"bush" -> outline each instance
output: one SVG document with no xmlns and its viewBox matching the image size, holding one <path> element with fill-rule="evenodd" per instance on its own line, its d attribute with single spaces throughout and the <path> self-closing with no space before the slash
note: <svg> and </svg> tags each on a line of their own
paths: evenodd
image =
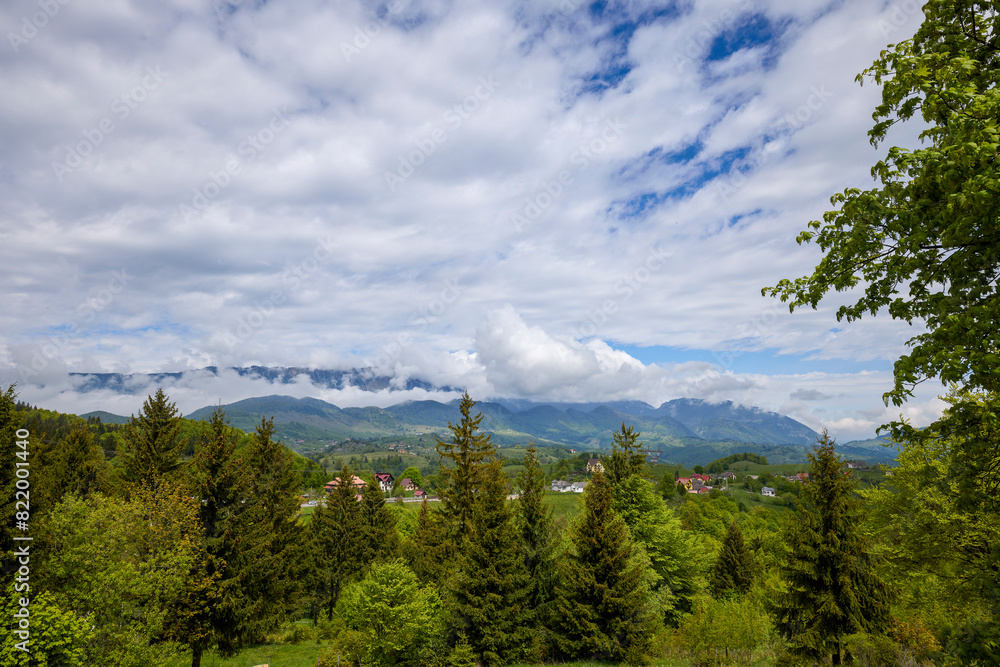
<svg viewBox="0 0 1000 667">
<path fill-rule="evenodd" d="M 281 642 L 289 644 L 296 644 L 315 638 L 311 628 L 301 623 L 295 623 L 281 636 Z"/>
<path fill-rule="evenodd" d="M 860 633 L 848 637 L 845 643 L 848 650 L 860 667 L 903 667 L 916 664 L 909 652 L 901 649 L 895 641 L 888 637 L 880 635 L 871 635 Z"/>
</svg>

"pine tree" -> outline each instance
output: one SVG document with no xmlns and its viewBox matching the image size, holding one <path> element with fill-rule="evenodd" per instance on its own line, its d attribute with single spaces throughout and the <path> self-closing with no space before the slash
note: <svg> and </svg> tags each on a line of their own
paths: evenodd
<svg viewBox="0 0 1000 667">
<path fill-rule="evenodd" d="M 637 442 L 640 434 L 631 427 L 627 427 L 623 421 L 619 431 L 613 434 L 612 452 L 610 456 L 605 456 L 602 461 L 607 479 L 612 486 L 616 486 L 624 480 L 633 475 L 642 475 L 646 462 L 646 455 L 643 449 L 643 443 Z"/>
<path fill-rule="evenodd" d="M 746 545 L 742 532 L 734 520 L 730 524 L 713 569 L 710 582 L 713 596 L 717 598 L 724 596 L 728 591 L 733 591 L 739 595 L 749 591 L 753 583 L 755 569 L 753 557 Z"/>
<path fill-rule="evenodd" d="M 361 506 L 358 502 L 356 490 L 352 487 L 353 473 L 345 464 L 335 486 L 324 502 L 316 508 L 309 526 L 309 533 L 312 555 L 312 584 L 314 599 L 317 605 L 325 608 L 331 619 L 341 593 L 347 584 L 360 578 L 363 571 L 366 547 L 359 537 L 362 530 Z"/>
<path fill-rule="evenodd" d="M 506 503 L 508 488 L 500 459 L 487 464 L 480 478 L 482 485 L 473 508 L 467 537 L 463 543 L 460 574 L 454 581 L 455 614 L 459 631 L 464 633 L 485 666 L 493 667 L 514 661 L 527 644 L 533 615 L 530 609 L 531 581 L 525 565 L 516 529 Z"/>
<path fill-rule="evenodd" d="M 859 501 L 854 495 L 854 482 L 834 451 L 834 444 L 825 431 L 810 455 L 810 479 L 803 489 L 804 504 L 798 521 L 791 523 L 786 541 L 790 549 L 782 570 L 789 589 L 777 603 L 778 627 L 796 653 L 823 660 L 830 655 L 835 666 L 840 664 L 843 637 L 858 632 L 877 634 L 886 631 L 889 621 L 889 595 L 887 587 L 875 576 L 867 545 L 857 531 L 861 519 Z"/>
<path fill-rule="evenodd" d="M 607 662 L 641 662 L 648 646 L 655 626 L 642 561 L 636 557 L 635 549 L 625 523 L 612 509 L 613 496 L 611 484 L 599 470 L 594 475 L 584 494 L 585 512 L 574 528 L 572 538 L 575 549 L 566 555 L 561 564 L 563 586 L 557 591 L 556 610 L 557 625 L 555 640 L 560 653 L 567 659 L 594 659 Z"/>
<path fill-rule="evenodd" d="M 457 425 L 448 424 L 452 434 L 451 443 L 437 439 L 436 448 L 440 457 L 440 479 L 439 494 L 444 512 L 454 533 L 460 539 L 467 534 L 476 494 L 482 483 L 482 476 L 485 463 L 496 451 L 489 434 L 479 433 L 479 426 L 483 418 L 482 413 L 472 418 L 471 410 L 476 404 L 466 392 L 460 403 L 461 422 Z"/>
<path fill-rule="evenodd" d="M 555 542 L 553 530 L 553 509 L 544 505 L 544 474 L 538 462 L 536 449 L 533 443 L 527 449 L 523 460 L 524 470 L 519 477 L 519 496 L 516 503 L 517 515 L 517 524 L 520 534 L 525 565 L 529 575 L 531 591 L 528 604 L 536 616 L 538 626 L 547 622 L 555 592 L 556 569 L 555 560 Z"/>
<path fill-rule="evenodd" d="M 259 639 L 285 621 L 297 605 L 305 572 L 304 556 L 305 538 L 299 519 L 299 480 L 291 453 L 281 442 L 273 439 L 273 419 L 261 419 L 246 449 L 247 469 L 251 471 L 246 507 L 240 518 L 241 529 L 245 537 L 238 548 L 235 557 L 240 579 L 240 586 L 247 595 L 248 604 L 242 611 L 243 628 L 249 637 Z"/>
<path fill-rule="evenodd" d="M 127 427 L 123 432 L 122 450 L 120 454 L 122 459 L 122 480 L 127 484 L 154 487 L 162 477 L 176 470 L 180 465 L 179 458 L 186 442 L 179 437 L 181 424 L 179 412 L 160 387 L 153 396 L 148 396 L 138 416 L 133 415 Z"/>
<path fill-rule="evenodd" d="M 362 493 L 361 504 L 361 530 L 359 536 L 367 552 L 363 558 L 366 569 L 376 562 L 385 562 L 391 560 L 399 555 L 400 546 L 395 516 L 386 505 L 384 494 L 375 479 L 369 479 Z"/>
<path fill-rule="evenodd" d="M 453 556 L 458 549 L 449 533 L 445 518 L 438 512 L 431 510 L 426 499 L 422 503 L 418 515 L 417 528 L 412 538 L 406 545 L 406 553 L 408 564 L 423 584 L 431 583 L 440 585 L 446 582 L 452 567 Z"/>
</svg>

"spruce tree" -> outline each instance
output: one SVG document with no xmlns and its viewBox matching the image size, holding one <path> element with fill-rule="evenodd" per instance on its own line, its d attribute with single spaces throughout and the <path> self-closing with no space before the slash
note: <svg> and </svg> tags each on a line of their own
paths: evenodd
<svg viewBox="0 0 1000 667">
<path fill-rule="evenodd" d="M 463 543 L 460 574 L 453 581 L 456 624 L 459 631 L 464 632 L 475 652 L 488 667 L 514 662 L 527 644 L 533 615 L 530 609 L 531 581 L 525 565 L 516 529 L 506 502 L 508 490 L 501 460 L 494 460 L 486 465 L 470 519 L 468 535 Z"/>
<path fill-rule="evenodd" d="M 646 462 L 646 454 L 643 448 L 643 443 L 637 441 L 640 433 L 623 422 L 619 431 L 613 434 L 612 452 L 610 456 L 603 457 L 602 461 L 607 479 L 612 486 L 616 486 L 624 480 L 633 475 L 642 475 Z"/>
<path fill-rule="evenodd" d="M 519 494 L 516 504 L 516 524 L 519 530 L 525 565 L 529 574 L 531 591 L 529 605 L 536 615 L 536 624 L 541 625 L 547 622 L 555 592 L 556 569 L 555 560 L 555 537 L 553 531 L 553 509 L 544 504 L 544 474 L 538 462 L 537 451 L 533 443 L 527 449 L 523 460 L 524 470 L 519 477 Z"/>
<path fill-rule="evenodd" d="M 240 515 L 244 538 L 236 553 L 241 586 L 247 594 L 249 604 L 242 611 L 244 629 L 250 638 L 259 639 L 285 621 L 297 605 L 305 570 L 303 561 L 305 542 L 303 529 L 299 521 L 299 480 L 292 454 L 281 442 L 274 439 L 273 419 L 263 419 L 251 436 L 245 455 L 248 468 L 251 472 L 245 511 Z"/>
<path fill-rule="evenodd" d="M 791 523 L 786 540 L 789 550 L 782 570 L 789 587 L 776 606 L 778 628 L 789 641 L 793 652 L 821 660 L 831 655 L 834 666 L 840 664 L 844 636 L 858 632 L 883 633 L 889 624 L 889 594 L 886 585 L 876 577 L 869 553 L 869 547 L 858 532 L 861 516 L 859 501 L 854 495 L 854 481 L 834 451 L 834 444 L 825 431 L 809 456 L 811 464 L 809 481 L 803 488 L 804 505 L 800 509 L 799 520 Z"/>
<path fill-rule="evenodd" d="M 0 466 L 0 556 L 5 574 L 9 568 L 17 569 L 11 556 L 14 550 L 15 502 L 18 499 L 15 494 L 16 463 L 23 460 L 18 454 L 25 451 L 23 459 L 26 463 L 31 449 L 27 442 L 22 449 L 16 442 L 25 440 L 17 438 L 17 431 L 21 425 L 15 388 L 12 383 L 4 392 L 0 393 L 0 452 L 3 462 Z"/>
<path fill-rule="evenodd" d="M 170 402 L 160 387 L 153 396 L 148 396 L 138 416 L 133 415 L 123 433 L 121 456 L 122 460 L 121 477 L 126 484 L 154 488 L 161 478 L 176 470 L 180 465 L 180 455 L 186 442 L 179 437 L 181 424 L 180 414 L 174 403 Z"/>
<path fill-rule="evenodd" d="M 370 478 L 363 489 L 360 509 L 361 530 L 359 536 L 367 552 L 363 558 L 366 569 L 376 562 L 385 562 L 391 560 L 399 555 L 400 546 L 395 516 L 386 505 L 384 494 L 377 482 Z"/>
<path fill-rule="evenodd" d="M 406 544 L 407 563 L 423 584 L 431 583 L 441 585 L 446 582 L 453 565 L 453 557 L 458 548 L 449 532 L 445 517 L 440 513 L 430 509 L 428 502 L 425 498 L 419 510 L 416 530 L 412 538 Z"/>
<path fill-rule="evenodd" d="M 353 472 L 345 465 L 335 486 L 324 502 L 316 508 L 309 526 L 309 533 L 312 552 L 312 585 L 314 599 L 318 607 L 325 607 L 329 618 L 333 618 L 334 609 L 345 586 L 361 577 L 364 567 L 367 547 L 359 537 L 363 528 L 361 506 L 357 499 L 357 492 L 352 486 Z"/>
<path fill-rule="evenodd" d="M 710 582 L 713 596 L 717 598 L 723 597 L 729 590 L 737 594 L 742 594 L 749 591 L 753 583 L 755 568 L 753 557 L 746 544 L 742 532 L 734 520 L 730 524 L 713 569 Z"/>
<path fill-rule="evenodd" d="M 440 477 L 439 494 L 444 512 L 455 535 L 460 539 L 467 534 L 476 494 L 482 483 L 482 473 L 487 461 L 496 451 L 489 434 L 479 433 L 479 426 L 483 418 L 482 414 L 471 417 L 471 410 L 476 404 L 466 392 L 460 402 L 461 421 L 456 425 L 448 424 L 453 436 L 449 443 L 438 439 L 436 448 L 440 458 Z"/>
<path fill-rule="evenodd" d="M 645 584 L 644 562 L 638 558 L 625 522 L 612 510 L 613 494 L 609 480 L 599 470 L 594 475 L 584 494 L 585 512 L 572 531 L 573 550 L 565 555 L 561 563 L 562 584 L 557 593 L 555 640 L 559 652 L 567 659 L 593 659 L 608 662 L 641 662 L 650 642 L 655 625 L 648 588 Z"/>
</svg>

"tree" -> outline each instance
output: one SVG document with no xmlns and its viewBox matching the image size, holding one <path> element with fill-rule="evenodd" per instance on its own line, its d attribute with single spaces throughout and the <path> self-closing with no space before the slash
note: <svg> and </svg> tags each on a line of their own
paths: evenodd
<svg viewBox="0 0 1000 667">
<path fill-rule="evenodd" d="M 9 590 L 0 600 L 0 613 L 4 619 L 17 619 L 16 614 L 26 609 L 30 615 L 29 629 L 19 636 L 18 622 L 0 624 L 0 663 L 9 667 L 33 667 L 40 665 L 66 667 L 85 667 L 93 663 L 87 659 L 87 650 L 93 639 L 93 633 L 87 620 L 70 611 L 60 609 L 51 593 L 46 591 L 30 597 L 30 604 L 27 608 L 19 606 L 26 593 L 17 593 L 12 585 Z"/>
<path fill-rule="evenodd" d="M 753 583 L 755 568 L 752 554 L 746 546 L 742 532 L 736 522 L 731 521 L 711 575 L 711 585 L 713 596 L 717 598 L 722 597 L 729 591 L 741 594 L 749 591 Z"/>
<path fill-rule="evenodd" d="M 395 516 L 386 505 L 384 494 L 378 484 L 373 479 L 368 481 L 362 492 L 360 514 L 361 529 L 357 537 L 361 540 L 367 552 L 362 559 L 367 564 L 392 560 L 398 556 L 400 548 Z"/>
<path fill-rule="evenodd" d="M 82 423 L 74 427 L 64 439 L 51 443 L 39 442 L 34 453 L 35 480 L 31 487 L 37 503 L 35 510 L 50 511 L 68 492 L 85 498 L 93 493 L 104 489 L 107 481 L 107 466 L 103 451 L 95 441 L 93 433 Z"/>
<path fill-rule="evenodd" d="M 184 488 L 165 480 L 154 489 L 137 487 L 129 500 L 113 499 L 96 494 L 84 501 L 70 494 L 46 517 L 40 535 L 39 551 L 47 556 L 32 574 L 32 588 L 51 591 L 59 608 L 85 618 L 93 630 L 87 650 L 90 664 L 100 664 L 141 667 L 164 664 L 175 652 L 176 646 L 164 641 L 171 608 L 183 597 L 191 569 L 199 556 L 198 535 L 198 504 Z"/>
<path fill-rule="evenodd" d="M 358 537 L 362 529 L 361 507 L 356 498 L 357 494 L 352 485 L 353 474 L 345 464 L 333 490 L 314 512 L 309 527 L 309 532 L 313 569 L 311 575 L 314 600 L 319 608 L 325 607 L 331 619 L 341 594 L 346 586 L 360 577 L 363 571 L 366 547 Z"/>
<path fill-rule="evenodd" d="M 465 539 L 462 544 L 459 575 L 453 580 L 452 592 L 457 629 L 464 634 L 484 665 L 493 667 L 514 662 L 526 644 L 533 615 L 531 608 L 531 583 L 516 529 L 506 502 L 508 487 L 501 460 L 494 459 L 485 466 Z"/>
<path fill-rule="evenodd" d="M 1000 304 L 997 278 L 1000 271 L 1000 228 L 997 224 L 1000 178 L 997 84 L 1000 79 L 1000 18 L 995 3 L 982 0 L 929 0 L 922 8 L 924 20 L 913 38 L 890 46 L 857 80 L 869 77 L 882 86 L 882 100 L 872 116 L 876 122 L 868 134 L 872 145 L 879 146 L 892 126 L 919 115 L 928 127 L 921 132 L 922 148 L 911 150 L 894 146 L 871 170 L 879 185 L 871 189 L 849 188 L 830 199 L 840 209 L 825 213 L 823 222 L 814 221 L 798 237 L 798 243 L 815 242 L 825 254 L 811 276 L 785 281 L 762 291 L 790 302 L 791 309 L 806 305 L 814 308 L 831 290 L 842 291 L 865 285 L 858 301 L 839 307 L 836 317 L 852 321 L 887 308 L 891 317 L 911 323 L 922 320 L 928 330 L 909 339 L 910 351 L 895 362 L 893 388 L 884 397 L 898 406 L 911 394 L 914 385 L 930 377 L 996 391 L 1000 377 Z"/>
<path fill-rule="evenodd" d="M 556 576 L 555 553 L 555 537 L 553 531 L 553 509 L 544 505 L 544 475 L 537 459 L 537 450 L 532 442 L 526 450 L 524 458 L 524 471 L 518 476 L 519 494 L 516 504 L 516 523 L 520 536 L 525 566 L 528 573 L 531 590 L 528 606 L 535 612 L 536 624 L 542 625 L 547 621 L 553 599 Z"/>
<path fill-rule="evenodd" d="M 448 424 L 452 434 L 451 443 L 437 439 L 436 448 L 439 454 L 441 483 L 439 493 L 444 512 L 448 518 L 452 528 L 459 537 L 467 533 L 477 490 L 481 485 L 483 470 L 487 461 L 496 451 L 489 435 L 478 432 L 483 418 L 482 413 L 472 418 L 471 410 L 476 404 L 466 392 L 460 402 L 461 422 L 456 425 Z"/>
<path fill-rule="evenodd" d="M 434 586 L 420 586 L 416 576 L 401 560 L 375 564 L 363 579 L 348 586 L 338 606 L 338 610 L 347 627 L 362 634 L 365 649 L 364 664 L 385 666 L 425 664 L 422 653 L 442 631 L 442 605 Z"/>
<path fill-rule="evenodd" d="M 597 470 L 584 493 L 585 511 L 572 533 L 573 550 L 565 555 L 561 563 L 562 584 L 557 593 L 555 640 L 559 652 L 568 659 L 589 658 L 607 662 L 641 662 L 649 644 L 655 625 L 652 598 L 647 585 L 646 564 L 637 552 L 625 523 L 612 509 L 613 497 L 611 485 L 603 473 Z"/>
<path fill-rule="evenodd" d="M 416 530 L 412 539 L 406 542 L 405 550 L 410 567 L 423 583 L 444 584 L 453 566 L 453 555 L 458 548 L 449 533 L 445 518 L 438 512 L 431 510 L 425 497 L 419 510 Z"/>
<path fill-rule="evenodd" d="M 127 484 L 135 486 L 154 486 L 166 475 L 176 470 L 180 465 L 179 456 L 186 442 L 180 438 L 180 414 L 174 403 L 170 403 L 161 387 L 154 395 L 147 398 L 138 417 L 133 415 L 123 435 L 121 456 L 122 460 L 121 473 L 122 480 Z"/>
<path fill-rule="evenodd" d="M 640 433 L 623 422 L 619 430 L 613 434 L 612 452 L 610 456 L 604 456 L 602 461 L 608 481 L 615 486 L 625 479 L 632 475 L 642 475 L 646 462 L 646 455 L 643 449 L 643 443 L 637 441 Z"/>
<path fill-rule="evenodd" d="M 398 485 L 399 481 L 408 477 L 419 489 L 424 483 L 423 477 L 419 469 L 413 466 L 409 466 L 400 474 L 396 480 L 396 484 Z"/>
<path fill-rule="evenodd" d="M 858 632 L 882 634 L 889 624 L 889 591 L 875 574 L 870 548 L 860 533 L 861 513 L 859 501 L 854 495 L 854 481 L 834 452 L 834 444 L 825 431 L 810 454 L 810 480 L 803 490 L 804 501 L 799 520 L 791 523 L 786 539 L 789 551 L 782 570 L 789 588 L 778 600 L 776 612 L 778 628 L 789 641 L 794 652 L 816 659 L 832 656 L 834 666 L 840 664 L 844 636 Z"/>
<path fill-rule="evenodd" d="M 273 419 L 261 419 L 246 448 L 245 459 L 250 476 L 245 507 L 238 520 L 242 539 L 228 563 L 238 571 L 238 585 L 244 595 L 240 616 L 241 629 L 247 641 L 258 641 L 285 621 L 297 605 L 306 571 L 303 553 L 306 541 L 299 519 L 299 480 L 291 453 L 281 442 L 273 439 Z"/>
</svg>

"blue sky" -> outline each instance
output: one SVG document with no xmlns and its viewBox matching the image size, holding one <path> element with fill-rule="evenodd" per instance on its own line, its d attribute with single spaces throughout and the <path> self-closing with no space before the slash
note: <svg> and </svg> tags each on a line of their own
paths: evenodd
<svg viewBox="0 0 1000 667">
<path fill-rule="evenodd" d="M 22 398 L 59 410 L 135 412 L 134 397 L 76 392 L 69 371 L 157 372 L 246 365 L 377 368 L 383 372 L 466 388 L 477 398 L 522 397 L 540 400 L 644 400 L 654 405 L 678 397 L 730 400 L 781 412 L 842 438 L 866 437 L 901 411 L 883 406 L 893 361 L 918 329 L 882 317 L 838 324 L 833 312 L 851 295 L 835 295 L 817 311 L 796 312 L 762 295 L 760 288 L 808 273 L 820 257 L 816 247 L 795 245 L 796 233 L 824 213 L 834 192 L 871 183 L 869 168 L 881 155 L 866 138 L 879 90 L 853 81 L 886 44 L 908 38 L 923 17 L 910 6 L 855 0 L 822 3 L 740 0 L 680 2 L 447 2 L 443 0 L 372 2 L 177 0 L 160 3 L 67 3 L 45 15 L 36 2 L 17 0 L 0 9 L 5 42 L 0 49 L 0 272 L 7 307 L 0 314 L 0 382 L 18 382 Z M 183 411 L 271 392 L 273 388 L 226 374 L 167 387 Z M 344 405 L 385 404 L 423 393 L 359 394 L 301 385 L 288 390 Z M 902 411 L 916 423 L 927 423 L 940 410 L 939 387 L 926 386 Z M 898 127 L 890 142 L 914 146 L 919 127 Z"/>
</svg>

